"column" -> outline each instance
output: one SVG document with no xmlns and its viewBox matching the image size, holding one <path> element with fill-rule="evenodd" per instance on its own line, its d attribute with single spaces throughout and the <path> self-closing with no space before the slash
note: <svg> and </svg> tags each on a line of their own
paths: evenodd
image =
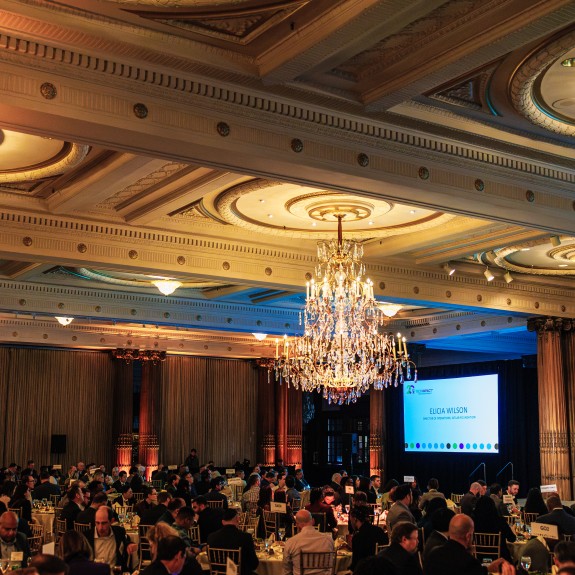
<svg viewBox="0 0 575 575">
<path fill-rule="evenodd" d="M 284 464 L 297 467 L 302 467 L 303 454 L 302 451 L 302 436 L 303 418 L 302 413 L 303 395 L 302 391 L 290 388 L 287 393 L 287 401 L 288 405 L 287 414 L 287 424 L 286 447 L 284 451 Z"/>
<path fill-rule="evenodd" d="M 128 471 L 132 461 L 133 412 L 133 364 L 120 360 L 115 360 L 115 374 L 113 408 L 113 421 L 114 455 L 113 460 L 117 466 L 124 470 Z"/>
<path fill-rule="evenodd" d="M 371 389 L 369 393 L 370 405 L 369 451 L 370 465 L 370 475 L 378 475 L 382 477 L 382 483 L 385 466 L 384 457 L 385 433 L 385 413 L 384 390 L 379 390 Z"/>
<path fill-rule="evenodd" d="M 275 395 L 276 399 L 275 404 L 275 434 L 276 446 L 275 461 L 284 461 L 284 465 L 287 458 L 288 405 L 288 387 L 286 383 L 275 382 Z"/>
<path fill-rule="evenodd" d="M 140 415 L 139 438 L 139 460 L 146 468 L 145 477 L 149 478 L 153 470 L 157 469 L 159 461 L 159 442 L 158 438 L 160 410 L 160 397 L 161 365 L 149 361 L 143 362 L 142 369 L 142 376 L 140 396 Z"/>
<path fill-rule="evenodd" d="M 276 402 L 275 393 L 275 389 L 276 385 L 273 373 L 269 373 L 267 367 L 258 367 L 258 382 L 259 386 L 257 419 L 258 423 L 257 438 L 257 443 L 258 447 L 257 452 L 258 461 L 255 463 L 260 463 L 266 466 L 273 466 L 275 462 L 276 450 L 275 425 L 275 406 Z"/>
<path fill-rule="evenodd" d="M 563 320 L 559 318 L 536 318 L 529 321 L 529 329 L 537 332 L 538 342 L 538 355 L 537 360 L 540 444 L 541 476 L 542 484 L 556 484 L 560 495 L 564 499 L 572 499 L 570 464 L 570 446 L 568 426 L 566 385 L 564 379 L 561 343 L 562 327 Z"/>
</svg>

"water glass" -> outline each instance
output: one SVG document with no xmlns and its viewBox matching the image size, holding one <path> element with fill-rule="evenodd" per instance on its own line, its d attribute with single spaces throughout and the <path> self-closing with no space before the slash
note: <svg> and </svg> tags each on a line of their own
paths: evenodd
<svg viewBox="0 0 575 575">
<path fill-rule="evenodd" d="M 527 572 L 529 572 L 529 570 L 531 566 L 531 557 L 529 556 L 522 556 L 520 560 L 520 564 L 523 570 Z"/>
<path fill-rule="evenodd" d="M 285 536 L 285 528 L 279 528 L 278 531 L 278 535 L 280 539 L 280 541 L 283 541 Z"/>
</svg>

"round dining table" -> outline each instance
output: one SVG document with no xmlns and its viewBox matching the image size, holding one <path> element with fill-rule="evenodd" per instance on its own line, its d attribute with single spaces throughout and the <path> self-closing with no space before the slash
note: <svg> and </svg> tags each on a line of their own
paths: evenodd
<svg viewBox="0 0 575 575">
<path fill-rule="evenodd" d="M 53 533 L 53 527 L 55 519 L 55 513 L 52 509 L 52 511 L 37 510 L 38 509 L 32 511 L 32 518 L 36 524 L 42 525 L 44 533 L 44 542 L 50 541 L 52 537 Z"/>
</svg>

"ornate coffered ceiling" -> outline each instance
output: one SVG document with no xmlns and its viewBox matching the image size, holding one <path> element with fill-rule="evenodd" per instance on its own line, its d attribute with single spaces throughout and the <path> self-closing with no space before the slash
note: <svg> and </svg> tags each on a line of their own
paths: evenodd
<svg viewBox="0 0 575 575">
<path fill-rule="evenodd" d="M 561 64 L 575 55 L 573 2 L 559 0 L 412 2 L 366 0 L 169 2 L 7 0 L 0 9 L 0 342 L 94 348 L 153 347 L 171 352 L 244 357 L 265 356 L 267 343 L 256 343 L 250 332 L 296 333 L 306 279 L 315 267 L 315 241 L 335 234 L 334 214 L 345 212 L 344 233 L 364 242 L 365 260 L 378 300 L 404 306 L 388 325 L 425 347 L 422 364 L 445 360 L 448 352 L 464 362 L 471 357 L 515 357 L 535 353 L 535 338 L 526 331 L 526 318 L 535 315 L 575 316 L 571 277 L 575 269 L 575 178 L 570 99 L 575 69 Z M 171 297 L 161 295 L 150 281 L 166 277 L 182 283 Z M 76 317 L 65 329 L 54 321 L 55 314 Z M 488 267 L 496 278 L 487 283 L 484 273 Z"/>
</svg>

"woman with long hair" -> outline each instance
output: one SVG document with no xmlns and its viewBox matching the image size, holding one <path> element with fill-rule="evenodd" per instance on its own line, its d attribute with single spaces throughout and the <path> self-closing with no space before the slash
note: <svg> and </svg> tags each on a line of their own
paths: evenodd
<svg viewBox="0 0 575 575">
<path fill-rule="evenodd" d="M 543 515 L 548 512 L 547 507 L 543 499 L 540 489 L 536 487 L 534 487 L 529 490 L 523 510 L 526 513 L 536 513 L 539 515 Z"/>
<path fill-rule="evenodd" d="M 58 554 L 65 562 L 69 568 L 68 575 L 109 575 L 110 571 L 109 564 L 93 562 L 93 551 L 87 539 L 81 532 L 71 530 L 64 533 L 60 539 L 58 547 Z"/>
<path fill-rule="evenodd" d="M 9 508 L 14 509 L 19 509 L 22 511 L 19 515 L 19 530 L 24 532 L 27 536 L 31 536 L 31 531 L 28 524 L 32 521 L 32 500 L 31 491 L 28 483 L 21 483 L 17 485 L 12 498 L 9 504 Z"/>
<path fill-rule="evenodd" d="M 494 500 L 488 496 L 481 496 L 477 501 L 474 513 L 474 524 L 476 533 L 501 533 L 500 544 L 500 556 L 511 562 L 512 560 L 506 542 L 515 542 L 516 537 L 506 520 L 498 514 Z"/>
</svg>

